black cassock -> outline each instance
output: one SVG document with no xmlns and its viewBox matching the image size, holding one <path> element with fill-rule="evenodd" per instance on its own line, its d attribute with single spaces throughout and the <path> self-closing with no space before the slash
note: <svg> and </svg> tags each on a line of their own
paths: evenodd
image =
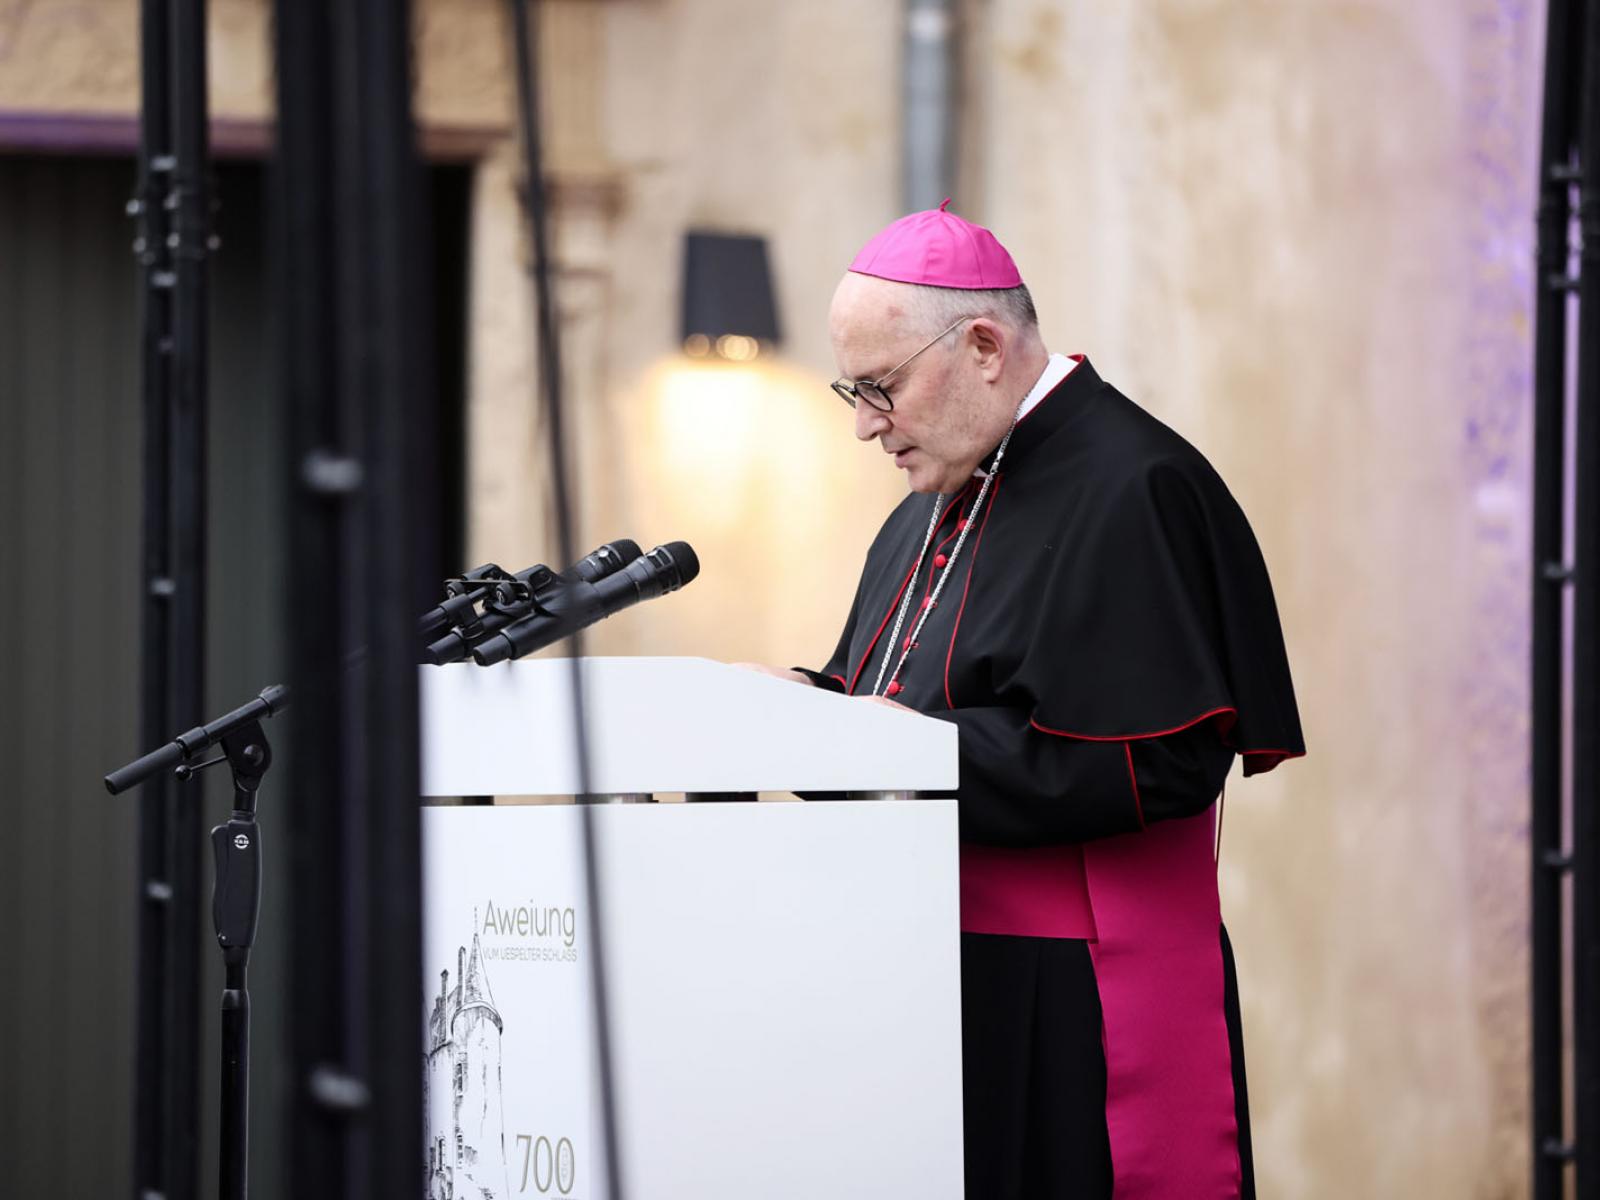
<svg viewBox="0 0 1600 1200">
<path fill-rule="evenodd" d="M 1201 815 L 1215 802 L 1236 753 L 1249 776 L 1305 752 L 1277 613 L 1262 556 L 1244 516 L 1216 473 L 1194 447 L 1100 379 L 1083 359 L 1018 425 L 959 556 L 948 560 L 980 489 L 977 477 L 946 502 L 920 576 L 910 578 L 935 498 L 912 493 L 890 515 L 871 547 L 838 649 L 812 681 L 835 690 L 868 695 L 879 673 L 904 589 L 913 590 L 901 642 L 945 569 L 952 571 L 900 674 L 896 700 L 960 729 L 959 823 L 962 842 L 971 846 L 1040 847 L 1136 836 L 1156 823 Z M 967 1185 L 968 1197 L 1111 1197 L 1113 1155 L 1107 1132 L 1107 1064 L 1095 967 L 1087 940 L 963 932 L 962 964 Z M 1254 1195 L 1232 954 L 1219 927 L 1225 965 L 1228 1056 L 1232 1064 L 1240 1194 Z M 1142 1196 L 1186 1195 L 1179 1179 L 1146 1186 Z"/>
</svg>

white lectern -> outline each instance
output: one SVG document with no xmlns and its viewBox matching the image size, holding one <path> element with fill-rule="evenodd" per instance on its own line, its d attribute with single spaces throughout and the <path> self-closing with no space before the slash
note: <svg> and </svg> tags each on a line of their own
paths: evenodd
<svg viewBox="0 0 1600 1200">
<path fill-rule="evenodd" d="M 594 805 L 621 1162 L 629 1198 L 683 1200 L 962 1196 L 962 1147 L 956 811 L 953 800 Z M 424 813 L 428 1196 L 606 1198 L 597 1110 L 590 984 L 591 920 L 581 875 L 581 810 L 571 804 L 428 808 Z M 594 793 L 727 792 L 953 793 L 958 777 L 954 726 L 700 659 L 586 659 L 583 666 Z M 576 790 L 566 660 L 536 660 L 501 665 L 422 667 L 424 793 L 431 795 L 554 795 Z"/>
</svg>

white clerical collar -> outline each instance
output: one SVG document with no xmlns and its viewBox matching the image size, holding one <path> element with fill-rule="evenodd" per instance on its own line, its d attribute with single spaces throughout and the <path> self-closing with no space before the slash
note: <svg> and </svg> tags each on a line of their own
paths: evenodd
<svg viewBox="0 0 1600 1200">
<path fill-rule="evenodd" d="M 1059 353 L 1052 353 L 1040 376 L 1020 406 L 1016 419 L 1019 421 L 1029 413 L 1070 374 L 1078 364 L 1078 360 Z M 980 467 L 974 471 L 974 477 L 983 478 L 988 474 Z"/>
<path fill-rule="evenodd" d="M 1044 399 L 1078 365 L 1076 360 L 1060 353 L 1052 353 L 1049 358 L 1045 367 L 1039 378 L 1024 400 L 1018 412 L 1018 420 L 1024 417 Z"/>
</svg>

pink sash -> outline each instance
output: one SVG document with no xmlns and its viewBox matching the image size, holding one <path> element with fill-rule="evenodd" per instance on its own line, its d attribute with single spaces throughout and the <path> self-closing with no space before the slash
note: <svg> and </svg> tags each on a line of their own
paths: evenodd
<svg viewBox="0 0 1600 1200">
<path fill-rule="evenodd" d="M 1088 939 L 1101 1001 L 1107 1074 L 1106 1114 L 1115 1178 L 1115 1200 L 1238 1200 L 1241 1181 L 1230 1052 L 1224 1013 L 1224 983 L 1214 856 L 1214 809 L 1192 818 L 1157 822 L 1144 831 L 1069 847 L 1003 851 L 961 846 L 962 929 L 976 932 Z"/>
<path fill-rule="evenodd" d="M 963 932 L 1092 940 L 1096 934 L 1080 846 L 1075 844 L 1019 849 L 962 844 L 959 849 L 960 925 Z"/>
</svg>

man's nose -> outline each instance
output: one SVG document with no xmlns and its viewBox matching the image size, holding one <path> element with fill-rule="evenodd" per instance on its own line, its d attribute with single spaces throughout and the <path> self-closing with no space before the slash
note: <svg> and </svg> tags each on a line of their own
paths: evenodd
<svg viewBox="0 0 1600 1200">
<path fill-rule="evenodd" d="M 858 401 L 855 407 L 855 436 L 861 441 L 869 441 L 887 431 L 893 424 L 888 414 L 863 401 Z"/>
</svg>

